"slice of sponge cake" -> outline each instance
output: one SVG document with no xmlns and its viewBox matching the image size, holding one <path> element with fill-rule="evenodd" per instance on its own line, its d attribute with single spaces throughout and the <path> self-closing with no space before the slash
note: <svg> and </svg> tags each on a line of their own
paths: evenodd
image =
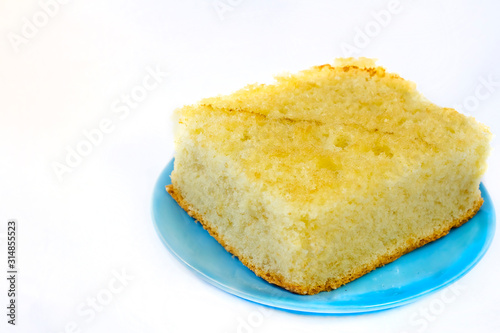
<svg viewBox="0 0 500 333">
<path fill-rule="evenodd" d="M 435 106 L 416 91 L 414 84 L 384 70 L 369 59 L 339 59 L 336 64 L 314 67 L 296 74 L 277 77 L 276 83 L 269 85 L 251 85 L 230 95 L 202 100 L 199 104 L 178 109 L 179 123 L 177 128 L 175 163 L 168 191 L 185 210 L 196 219 L 230 252 L 262 278 L 296 293 L 312 294 L 337 288 L 410 251 L 447 234 L 451 228 L 460 226 L 474 215 L 483 204 L 478 182 L 485 171 L 491 133 L 485 126 L 451 109 Z"/>
</svg>

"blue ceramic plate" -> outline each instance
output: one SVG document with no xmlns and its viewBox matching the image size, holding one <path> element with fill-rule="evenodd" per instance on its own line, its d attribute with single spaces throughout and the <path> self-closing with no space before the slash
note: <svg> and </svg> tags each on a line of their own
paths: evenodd
<svg viewBox="0 0 500 333">
<path fill-rule="evenodd" d="M 224 291 L 254 302 L 291 311 L 333 314 L 360 313 L 387 309 L 409 303 L 424 295 L 431 293 L 452 283 L 461 277 L 477 264 L 488 248 L 493 238 L 495 227 L 495 215 L 491 200 L 484 186 L 480 187 L 485 202 L 474 218 L 461 227 L 453 230 L 446 236 L 414 251 L 336 290 L 315 295 L 297 295 L 269 283 L 258 277 L 238 260 L 230 254 L 181 208 L 165 190 L 165 185 L 171 184 L 170 175 L 173 169 L 173 159 L 162 172 L 154 188 L 152 207 L 153 220 L 159 236 L 165 245 L 179 260 L 205 280 Z"/>
</svg>

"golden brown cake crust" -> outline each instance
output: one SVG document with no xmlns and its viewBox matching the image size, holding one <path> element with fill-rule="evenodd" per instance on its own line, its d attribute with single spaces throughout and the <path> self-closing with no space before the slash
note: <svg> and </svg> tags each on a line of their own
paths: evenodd
<svg viewBox="0 0 500 333">
<path fill-rule="evenodd" d="M 179 205 L 192 217 L 201 223 L 204 229 L 222 245 L 230 253 L 238 257 L 241 262 L 250 269 L 258 276 L 269 282 L 277 285 L 297 294 L 310 295 L 316 294 L 323 291 L 329 291 L 335 289 L 364 275 L 379 267 L 383 266 L 416 249 L 428 243 L 447 235 L 452 228 L 461 226 L 475 215 L 483 204 L 483 200 L 480 196 L 472 208 L 467 211 L 461 218 L 456 219 L 431 235 L 423 239 L 415 240 L 408 240 L 406 246 L 400 248 L 392 253 L 381 257 L 377 260 L 368 265 L 359 268 L 354 272 L 341 278 L 328 280 L 326 283 L 314 286 L 306 286 L 294 284 L 287 281 L 280 275 L 270 272 L 264 271 L 257 267 L 248 259 L 240 255 L 236 249 L 226 243 L 217 230 L 206 221 L 201 214 L 194 210 L 191 206 L 172 185 L 167 185 L 166 190 Z"/>
</svg>

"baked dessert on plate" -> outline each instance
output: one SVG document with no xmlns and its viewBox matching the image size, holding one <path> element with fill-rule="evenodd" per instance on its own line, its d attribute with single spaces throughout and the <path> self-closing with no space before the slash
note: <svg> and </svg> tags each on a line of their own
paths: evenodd
<svg viewBox="0 0 500 333">
<path fill-rule="evenodd" d="M 174 170 L 167 190 L 177 202 L 231 253 L 260 277 L 298 294 L 312 294 L 337 288 L 423 245 L 447 234 L 451 228 L 461 226 L 478 211 L 483 201 L 479 189 L 480 178 L 485 172 L 491 134 L 484 125 L 451 109 L 437 106 L 426 99 L 417 91 L 414 84 L 386 71 L 368 58 L 338 59 L 334 65 L 317 66 L 293 75 L 278 76 L 274 84 L 249 86 L 230 95 L 205 99 L 196 104 L 179 109 Z"/>
</svg>

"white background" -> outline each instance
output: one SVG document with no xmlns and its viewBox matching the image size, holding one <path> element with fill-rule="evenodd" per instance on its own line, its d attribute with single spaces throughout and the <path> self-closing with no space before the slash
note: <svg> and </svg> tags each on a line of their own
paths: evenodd
<svg viewBox="0 0 500 333">
<path fill-rule="evenodd" d="M 412 81 L 432 101 L 443 106 L 458 107 L 490 126 L 493 133 L 500 133 L 500 66 L 500 4 L 495 1 L 407 1 L 394 8 L 388 1 L 364 1 L 202 0 L 192 1 L 128 0 L 73 1 L 48 7 L 49 17 L 37 1 L 0 0 L 0 234 L 0 266 L 6 271 L 6 225 L 9 217 L 19 220 L 18 324 L 13 328 L 6 324 L 7 283 L 0 272 L 0 332 L 311 332 L 500 332 L 500 302 L 499 271 L 500 242 L 497 236 L 483 260 L 453 287 L 422 299 L 410 305 L 378 313 L 350 316 L 311 316 L 266 309 L 223 292 L 195 277 L 165 249 L 154 230 L 150 215 L 150 201 L 155 180 L 174 153 L 170 118 L 174 108 L 217 94 L 228 93 L 249 83 L 269 81 L 272 75 L 332 62 L 335 57 L 350 55 L 345 49 L 351 44 L 352 55 L 378 58 L 380 64 Z M 112 127 L 95 146 L 86 147 L 89 153 L 58 177 L 53 165 L 64 164 L 69 151 L 85 144 L 84 132 L 98 128 L 103 119 L 108 119 Z M 149 69 L 169 73 L 129 113 L 120 98 L 134 91 L 138 93 Z M 483 180 L 496 205 L 500 207 L 498 138 L 494 138 L 488 171 Z M 99 295 L 106 304 L 93 313 L 87 302 Z M 113 276 L 124 272 L 131 278 L 122 283 Z M 363 39 L 359 31 L 365 30 L 371 35 Z M 497 81 L 486 87 L 482 81 Z"/>
</svg>

